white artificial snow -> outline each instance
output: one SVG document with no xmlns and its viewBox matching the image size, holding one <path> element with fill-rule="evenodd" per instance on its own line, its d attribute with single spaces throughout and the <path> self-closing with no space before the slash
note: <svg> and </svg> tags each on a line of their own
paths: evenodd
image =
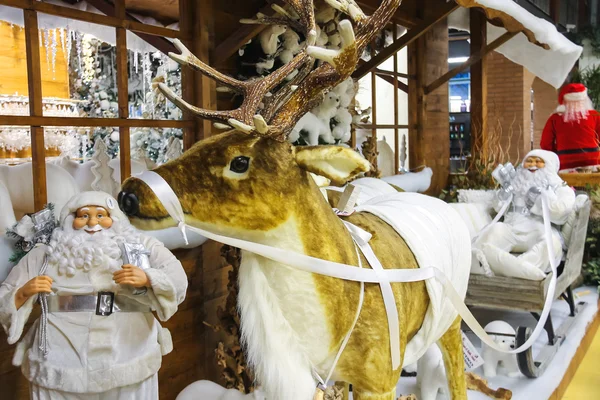
<svg viewBox="0 0 600 400">
<path fill-rule="evenodd" d="M 570 41 L 563 35 L 557 31 L 554 25 L 547 21 L 531 14 L 516 3 L 510 0 L 477 0 L 478 4 L 486 8 L 497 10 L 505 13 L 513 18 L 534 34 L 536 40 L 540 43 L 549 46 L 549 51 L 531 42 L 524 34 L 519 34 L 495 50 L 516 63 L 522 65 L 535 75 L 558 89 L 563 83 L 571 69 L 581 54 L 583 49 Z M 467 9 L 461 8 L 454 12 L 449 18 L 449 27 L 462 30 L 469 31 L 469 13 Z M 503 28 L 499 28 L 488 23 L 488 45 L 507 31 Z"/>
<path fill-rule="evenodd" d="M 513 394 L 512 400 L 539 400 L 548 399 L 560 384 L 589 326 L 598 310 L 598 295 L 596 287 L 583 287 L 574 291 L 576 296 L 576 304 L 582 301 L 588 304 L 577 317 L 556 355 L 542 376 L 536 379 L 530 379 L 523 376 L 516 378 L 510 378 L 500 374 L 493 378 L 487 378 L 491 388 L 495 389 L 502 387 L 511 390 Z M 495 320 L 504 320 L 514 327 L 521 326 L 534 326 L 536 321 L 528 312 L 499 311 L 480 309 L 475 309 L 474 313 L 481 325 L 485 325 L 489 322 Z M 551 313 L 555 330 L 568 318 L 569 310 L 567 303 L 563 300 L 555 300 Z M 416 393 L 416 378 L 401 378 L 398 386 L 397 393 L 407 394 Z M 547 342 L 546 334 L 542 334 L 534 345 L 533 350 L 535 357 Z M 468 391 L 468 400 L 485 400 L 490 398 L 481 393 L 473 391 Z M 474 335 L 467 333 L 468 338 L 480 349 L 480 342 Z M 480 375 L 484 375 L 481 367 L 472 372 Z M 437 400 L 443 400 L 444 396 L 438 395 Z"/>
</svg>

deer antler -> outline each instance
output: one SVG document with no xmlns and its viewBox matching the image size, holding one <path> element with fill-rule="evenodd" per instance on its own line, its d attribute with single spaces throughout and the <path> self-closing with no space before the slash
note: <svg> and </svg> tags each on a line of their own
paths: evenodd
<svg viewBox="0 0 600 400">
<path fill-rule="evenodd" d="M 256 78 L 246 81 L 241 81 L 221 73 L 198 59 L 178 40 L 174 40 L 174 44 L 182 54 L 169 53 L 169 57 L 180 64 L 189 66 L 207 76 L 243 95 L 244 100 L 238 109 L 222 111 L 201 109 L 186 102 L 178 96 L 164 84 L 160 83 L 158 87 L 172 102 L 180 108 L 187 110 L 200 117 L 211 120 L 221 124 L 226 123 L 233 126 L 229 121 L 233 120 L 248 125 L 252 124 L 255 115 L 264 96 L 283 81 L 288 75 L 311 59 L 304 49 L 288 63 L 266 77 Z"/>
<path fill-rule="evenodd" d="M 270 133 L 274 135 L 286 136 L 298 121 L 314 104 L 314 99 L 319 98 L 324 91 L 337 85 L 350 76 L 356 67 L 359 56 L 367 45 L 378 32 L 382 30 L 399 6 L 402 0 L 383 0 L 380 7 L 368 18 L 353 0 L 326 0 L 328 4 L 348 15 L 355 22 L 355 27 L 347 20 L 341 21 L 338 26 L 342 37 L 342 50 L 332 50 L 309 46 L 306 53 L 326 62 L 322 64 L 308 75 L 291 95 L 286 104 L 279 108 L 270 122 L 271 127 Z"/>
<path fill-rule="evenodd" d="M 355 26 L 348 20 L 339 22 L 339 29 L 342 40 L 342 48 L 338 50 L 325 49 L 314 46 L 317 36 L 313 2 L 308 0 L 283 0 L 290 8 L 287 10 L 275 5 L 274 10 L 278 13 L 278 17 L 269 17 L 259 14 L 257 20 L 242 20 L 247 23 L 285 24 L 298 27 L 305 34 L 307 47 L 298 53 L 291 61 L 265 77 L 242 81 L 223 74 L 199 60 L 178 39 L 173 42 L 181 54 L 168 53 L 170 57 L 180 64 L 189 66 L 236 92 L 242 94 L 244 99 L 239 108 L 232 110 L 206 110 L 191 105 L 176 95 L 164 84 L 157 85 L 165 96 L 180 108 L 185 109 L 202 118 L 214 120 L 221 129 L 226 124 L 244 132 L 255 132 L 281 139 L 288 134 L 300 118 L 316 104 L 326 90 L 335 86 L 349 77 L 357 65 L 359 56 L 370 41 L 387 23 L 400 4 L 402 0 L 383 0 L 379 8 L 369 17 L 365 16 L 354 0 L 325 0 L 328 4 L 349 16 Z M 296 69 L 302 69 L 295 78 L 264 103 L 262 117 L 257 115 L 264 98 Z M 312 71 L 313 57 L 323 60 L 323 64 Z"/>
</svg>

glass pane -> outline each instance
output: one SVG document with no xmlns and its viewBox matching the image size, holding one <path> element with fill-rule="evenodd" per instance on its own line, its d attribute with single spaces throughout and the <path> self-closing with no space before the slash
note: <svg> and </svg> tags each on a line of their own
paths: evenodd
<svg viewBox="0 0 600 400">
<path fill-rule="evenodd" d="M 130 118 L 178 120 L 182 119 L 182 112 L 155 87 L 159 83 L 164 83 L 179 96 L 181 96 L 181 66 L 163 53 L 155 49 L 147 43 L 139 43 L 140 38 L 128 45 L 142 50 L 129 50 L 129 108 Z"/>
<path fill-rule="evenodd" d="M 22 10 L 10 7 L 0 6 L 0 46 L 0 64 L 2 67 L 0 70 L 0 115 L 29 115 L 28 92 L 28 82 L 26 52 L 25 33 L 23 26 L 23 14 Z"/>
<path fill-rule="evenodd" d="M 118 117 L 118 94 L 116 82 L 116 62 L 115 51 L 116 35 L 115 28 L 38 13 L 38 26 L 40 39 L 40 54 L 44 116 L 67 117 L 112 118 Z"/>
<path fill-rule="evenodd" d="M 378 76 L 376 79 L 376 113 L 377 111 L 376 120 L 378 125 L 385 125 L 394 124 L 394 88 L 393 83 L 391 83 Z M 392 79 L 396 78 L 390 77 Z"/>
<path fill-rule="evenodd" d="M 45 127 L 44 130 L 45 153 L 46 159 L 50 161 L 62 156 L 74 159 L 79 159 L 83 151 L 82 143 L 85 143 L 85 136 L 86 128 L 60 127 Z M 30 128 L 21 126 L 0 126 L 0 164 L 6 164 L 13 165 L 31 161 L 32 154 L 31 149 L 31 143 Z"/>
<path fill-rule="evenodd" d="M 183 145 L 183 130 L 170 128 L 131 128 L 131 159 L 153 168 L 154 167 L 176 158 L 182 153 Z"/>
</svg>

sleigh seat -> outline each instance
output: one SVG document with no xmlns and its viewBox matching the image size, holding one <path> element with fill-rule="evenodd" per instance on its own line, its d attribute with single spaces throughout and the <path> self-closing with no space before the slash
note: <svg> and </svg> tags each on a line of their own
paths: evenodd
<svg viewBox="0 0 600 400">
<path fill-rule="evenodd" d="M 567 332 L 577 312 L 584 304 L 576 305 L 571 286 L 580 276 L 591 206 L 591 202 L 586 194 L 577 194 L 574 210 L 560 230 L 565 243 L 562 260 L 558 268 L 558 276 L 555 293 L 556 298 L 562 298 L 569 303 L 571 317 L 555 333 L 550 316 L 545 325 L 549 340 L 547 348 L 539 355 L 539 361 L 534 361 L 531 349 L 518 355 L 519 366 L 523 374 L 531 378 L 539 377 L 564 340 Z M 465 302 L 468 306 L 472 307 L 529 312 L 537 319 L 543 308 L 551 278 L 552 273 L 548 273 L 544 279 L 539 281 L 503 276 L 489 276 L 471 272 Z M 459 203 L 453 205 L 467 225 L 473 238 L 493 219 L 493 211 L 491 200 L 496 191 L 459 190 Z M 526 327 L 518 327 L 517 332 L 517 346 L 525 342 L 532 330 Z M 474 258 L 473 263 L 480 263 Z M 472 271 L 477 269 L 475 265 Z"/>
</svg>

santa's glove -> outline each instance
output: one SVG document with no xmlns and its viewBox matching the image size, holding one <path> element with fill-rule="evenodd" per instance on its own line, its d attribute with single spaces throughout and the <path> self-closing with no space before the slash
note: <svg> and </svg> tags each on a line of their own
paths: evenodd
<svg viewBox="0 0 600 400">
<path fill-rule="evenodd" d="M 526 208 L 530 210 L 536 203 L 542 192 L 542 188 L 535 186 L 537 187 L 532 187 L 527 191 L 525 202 Z"/>
</svg>

